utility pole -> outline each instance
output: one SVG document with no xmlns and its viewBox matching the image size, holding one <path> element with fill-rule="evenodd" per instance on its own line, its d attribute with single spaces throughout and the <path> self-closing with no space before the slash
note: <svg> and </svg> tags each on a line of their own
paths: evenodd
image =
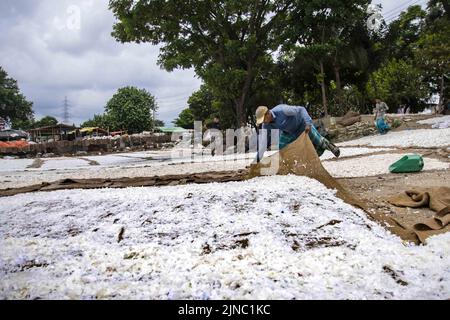
<svg viewBox="0 0 450 320">
<path fill-rule="evenodd" d="M 65 124 L 69 124 L 70 120 L 70 105 L 67 96 L 66 96 L 64 100 L 63 111 L 63 123 Z"/>
</svg>

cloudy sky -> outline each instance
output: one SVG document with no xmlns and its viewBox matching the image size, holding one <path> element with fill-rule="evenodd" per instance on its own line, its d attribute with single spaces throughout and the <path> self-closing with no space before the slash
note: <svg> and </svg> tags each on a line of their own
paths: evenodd
<svg viewBox="0 0 450 320">
<path fill-rule="evenodd" d="M 62 119 L 64 96 L 68 97 L 71 107 L 71 122 L 80 123 L 98 113 L 102 113 L 107 100 L 121 87 L 131 85 L 148 89 L 157 99 L 159 110 L 157 116 L 168 124 L 186 107 L 187 100 L 191 93 L 199 88 L 201 82 L 191 70 L 167 72 L 157 67 L 158 48 L 150 45 L 122 44 L 116 42 L 110 35 L 114 21 L 112 14 L 108 9 L 108 0 L 0 0 L 0 65 L 7 71 L 9 75 L 17 80 L 22 91 L 29 100 L 33 101 L 36 118 L 49 115 Z M 409 4 L 426 2 L 415 0 L 376 0 L 372 3 L 382 3 L 387 18 Z"/>
</svg>

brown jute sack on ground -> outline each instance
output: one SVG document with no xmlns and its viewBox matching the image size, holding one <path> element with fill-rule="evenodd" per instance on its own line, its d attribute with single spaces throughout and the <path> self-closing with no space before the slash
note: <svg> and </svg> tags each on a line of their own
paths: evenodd
<svg viewBox="0 0 450 320">
<path fill-rule="evenodd" d="M 436 215 L 432 218 L 420 222 L 414 225 L 411 229 L 417 236 L 421 242 L 425 242 L 428 237 L 450 231 L 450 187 L 431 187 L 429 188 L 416 188 L 402 193 L 393 197 L 388 200 L 391 204 L 401 207 L 409 207 L 414 208 L 427 207 L 436 212 Z M 397 220 L 396 222 L 400 224 Z"/>
<path fill-rule="evenodd" d="M 323 166 L 310 139 L 306 134 L 302 134 L 297 140 L 278 152 L 278 153 L 264 159 L 256 166 L 252 167 L 249 174 L 250 178 L 265 175 L 288 175 L 290 174 L 309 177 L 317 180 L 329 188 L 337 190 L 337 195 L 347 203 L 364 209 L 365 207 L 362 202 L 353 195 L 348 192 L 329 174 Z M 273 166 L 273 170 L 268 169 Z"/>
<path fill-rule="evenodd" d="M 38 192 L 45 192 L 61 190 L 80 189 L 118 188 L 157 186 L 180 185 L 191 183 L 196 183 L 200 184 L 205 183 L 239 181 L 246 179 L 247 172 L 243 170 L 238 171 L 234 171 L 218 172 L 191 174 L 146 177 L 126 178 L 104 179 L 66 179 L 48 183 L 47 182 L 26 187 L 2 189 L 0 191 L 0 197 L 7 197 L 25 193 Z"/>
</svg>

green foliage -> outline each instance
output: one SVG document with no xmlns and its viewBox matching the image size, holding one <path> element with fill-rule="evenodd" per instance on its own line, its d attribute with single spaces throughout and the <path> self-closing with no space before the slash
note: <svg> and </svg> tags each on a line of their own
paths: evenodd
<svg viewBox="0 0 450 320">
<path fill-rule="evenodd" d="M 450 46 L 449 42 L 450 36 L 450 21 L 447 19 L 442 19 L 436 23 L 438 27 L 434 30 L 430 29 L 425 32 L 417 42 L 416 59 L 417 63 L 432 81 L 438 86 L 439 80 L 443 75 L 450 75 Z"/>
<path fill-rule="evenodd" d="M 210 88 L 206 85 L 202 85 L 200 89 L 192 94 L 188 101 L 189 108 L 192 112 L 192 114 L 195 120 L 198 121 L 206 122 L 210 120 L 214 117 L 216 110 L 213 109 L 214 98 L 213 94 Z"/>
<path fill-rule="evenodd" d="M 250 108 L 249 101 L 254 92 L 253 84 L 262 71 L 271 53 L 277 50 L 284 41 L 281 31 L 290 25 L 288 17 L 295 6 L 293 1 L 285 0 L 271 0 L 265 1 L 243 0 L 215 1 L 217 0 L 197 1 L 156 0 L 148 1 L 110 0 L 110 7 L 118 21 L 114 27 L 113 37 L 122 42 L 147 42 L 161 45 L 159 64 L 169 71 L 179 68 L 194 68 L 198 76 L 210 87 L 214 94 L 224 105 L 234 108 L 234 115 L 238 125 L 244 124 Z M 297 1 L 298 4 L 308 1 Z"/>
<path fill-rule="evenodd" d="M 392 22 L 389 26 L 388 31 L 383 40 L 383 49 L 385 58 L 390 59 L 394 58 L 397 59 L 414 59 L 414 48 L 415 44 L 419 39 L 425 27 L 426 12 L 419 5 L 409 7 L 406 11 L 401 13 L 398 19 Z"/>
<path fill-rule="evenodd" d="M 308 105 L 311 114 L 318 115 L 327 108 L 334 115 L 341 115 L 351 109 L 362 112 L 371 112 L 373 97 L 382 98 L 392 107 L 405 103 L 416 109 L 433 92 L 439 92 L 442 97 L 449 91 L 449 6 L 448 1 L 430 0 L 426 11 L 420 6 L 411 6 L 396 19 L 375 32 L 367 28 L 369 0 L 280 0 L 256 1 L 252 0 L 192 1 L 162 0 L 110 0 L 110 7 L 117 20 L 114 26 L 113 36 L 120 42 L 146 42 L 161 46 L 159 64 L 169 71 L 179 68 L 193 68 L 205 85 L 189 99 L 189 111 L 184 111 L 177 120 L 186 127 L 191 127 L 193 119 L 208 122 L 215 115 L 220 115 L 222 127 L 230 127 L 254 121 L 253 114 L 258 105 L 273 106 L 281 102 L 297 105 Z"/>
<path fill-rule="evenodd" d="M 391 127 L 395 129 L 396 128 L 400 127 L 402 123 L 399 119 L 395 119 L 391 125 Z"/>
<path fill-rule="evenodd" d="M 139 133 L 153 128 L 153 111 L 156 111 L 157 107 L 155 99 L 151 94 L 144 89 L 140 89 L 133 87 L 126 87 L 118 90 L 118 91 L 108 102 L 105 108 L 106 117 L 106 121 L 111 131 L 121 130 L 125 130 L 129 133 Z"/>
<path fill-rule="evenodd" d="M 153 119 L 153 114 L 157 109 L 156 99 L 145 89 L 139 89 L 135 87 L 125 87 L 118 90 L 116 94 L 109 100 L 105 108 L 105 114 L 96 115 L 91 119 L 81 124 L 82 127 L 98 127 L 112 131 L 126 131 L 131 134 L 150 130 L 157 126 L 164 126 L 163 121 Z"/>
<path fill-rule="evenodd" d="M 12 123 L 13 128 L 26 127 L 32 122 L 33 117 L 32 102 L 27 101 L 25 97 L 21 94 L 17 84 L 17 81 L 9 77 L 7 73 L 0 66 L 0 117 Z"/>
<path fill-rule="evenodd" d="M 191 109 L 187 108 L 182 111 L 177 119 L 175 119 L 173 123 L 177 126 L 186 129 L 194 129 L 194 117 L 193 113 Z"/>
<path fill-rule="evenodd" d="M 450 21 L 445 15 L 445 11 L 441 1 L 429 1 L 429 11 L 425 12 L 420 6 L 412 6 L 402 13 L 398 19 L 390 24 L 388 32 L 383 40 L 385 57 L 387 61 L 384 66 L 373 74 L 373 81 L 367 84 L 368 95 L 372 98 L 378 96 L 394 107 L 405 102 L 414 108 L 421 105 L 423 99 L 427 98 L 433 93 L 440 93 L 443 102 L 444 89 L 443 84 L 446 75 L 450 74 L 450 45 L 448 39 L 450 39 Z"/>
<path fill-rule="evenodd" d="M 35 128 L 33 119 L 25 119 L 23 120 L 17 119 L 12 121 L 11 125 L 13 129 L 22 130 L 29 130 Z"/>
<path fill-rule="evenodd" d="M 161 120 L 156 119 L 155 121 L 154 119 L 154 127 L 164 127 L 165 125 L 165 123 Z"/>
<path fill-rule="evenodd" d="M 13 128 L 23 130 L 27 130 L 44 127 L 53 126 L 57 125 L 58 121 L 55 117 L 51 116 L 46 116 L 41 119 L 37 121 L 33 119 L 17 120 L 13 121 L 12 126 Z"/>
<path fill-rule="evenodd" d="M 422 80 L 421 71 L 408 61 L 393 59 L 373 74 L 373 78 L 376 85 L 377 91 L 370 81 L 367 85 L 367 90 L 369 97 L 373 100 L 377 98 L 384 100 L 391 108 L 396 108 L 401 104 L 405 103 L 414 108 L 415 107 L 421 105 L 424 99 L 430 96 L 430 92 L 425 84 Z"/>
<path fill-rule="evenodd" d="M 58 120 L 54 117 L 50 116 L 45 116 L 47 117 L 44 117 L 40 120 L 35 122 L 33 126 L 35 128 L 45 127 L 50 126 L 54 126 L 58 124 Z"/>
<path fill-rule="evenodd" d="M 94 127 L 98 127 L 106 130 L 110 128 L 111 126 L 111 124 L 105 114 L 101 115 L 97 115 L 96 113 L 93 118 L 81 124 L 82 129 L 83 128 Z"/>
<path fill-rule="evenodd" d="M 304 104 L 308 103 L 314 105 L 313 113 L 341 110 L 344 106 L 343 87 L 358 82 L 360 83 L 366 81 L 361 70 L 367 70 L 369 66 L 369 56 L 376 52 L 373 40 L 367 28 L 367 10 L 368 1 L 363 0 L 329 1 L 314 0 L 306 3 L 296 11 L 292 18 L 292 27 L 289 36 L 290 41 L 286 42 L 282 49 L 283 57 L 282 62 L 289 78 L 289 85 L 293 86 L 294 100 L 300 101 Z M 374 64 L 378 60 L 371 57 Z M 331 92 L 332 99 L 328 99 Z M 331 106 L 326 105 L 331 102 Z"/>
<path fill-rule="evenodd" d="M 343 88 L 340 103 L 337 103 L 333 100 L 330 101 L 330 113 L 336 116 L 344 116 L 347 112 L 351 110 L 363 113 L 372 113 L 371 107 L 365 107 L 370 104 L 365 94 L 360 91 L 356 85 L 348 85 Z M 333 90 L 330 90 L 331 94 L 335 94 Z"/>
</svg>

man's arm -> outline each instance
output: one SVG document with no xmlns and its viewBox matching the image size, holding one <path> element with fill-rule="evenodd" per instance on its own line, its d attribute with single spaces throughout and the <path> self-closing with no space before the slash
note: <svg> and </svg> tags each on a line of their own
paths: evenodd
<svg viewBox="0 0 450 320">
<path fill-rule="evenodd" d="M 265 124 L 263 124 L 262 128 L 259 132 L 258 141 L 258 148 L 257 153 L 256 162 L 260 162 L 263 158 L 265 151 L 266 153 L 267 148 L 267 144 L 268 126 Z"/>
<path fill-rule="evenodd" d="M 305 123 L 305 133 L 308 134 L 309 134 L 311 130 L 311 126 L 313 125 L 313 121 L 309 114 L 308 113 L 305 107 L 299 107 L 301 116 L 303 119 Z"/>
<path fill-rule="evenodd" d="M 307 126 L 311 126 L 313 125 L 313 121 L 309 114 L 308 113 L 306 109 L 307 108 L 301 107 L 297 108 L 299 109 L 301 116 L 303 119 L 306 125 Z"/>
</svg>

